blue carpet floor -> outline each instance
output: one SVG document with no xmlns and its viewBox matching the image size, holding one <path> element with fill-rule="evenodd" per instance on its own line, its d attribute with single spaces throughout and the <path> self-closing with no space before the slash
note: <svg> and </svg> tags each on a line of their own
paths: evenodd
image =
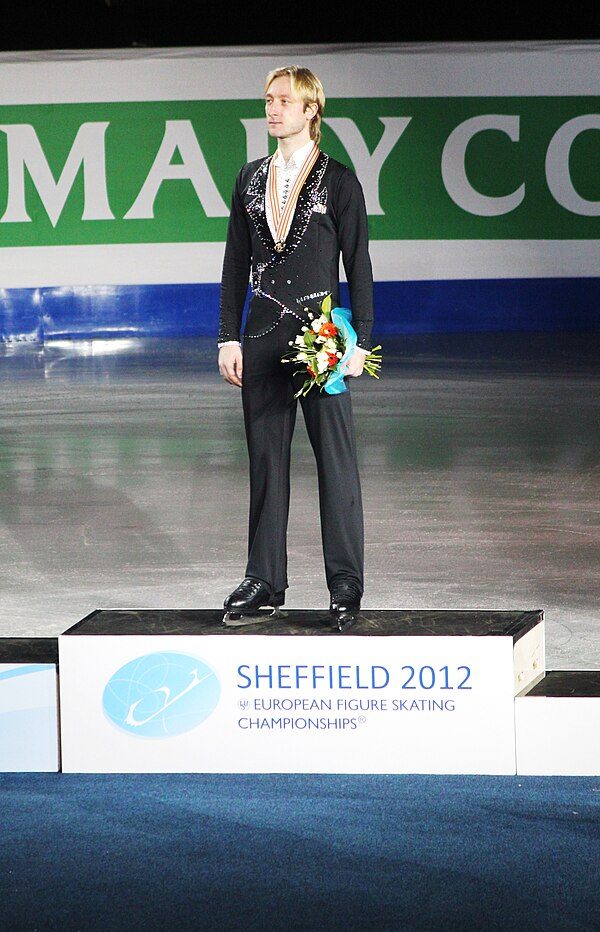
<svg viewBox="0 0 600 932">
<path fill-rule="evenodd" d="M 126 930 L 286 930 L 418 932 L 422 930 L 505 930 L 587 932 L 600 929 L 600 778 L 286 775 L 50 775 L 0 774 L 0 927 L 3 932 Z"/>
</svg>

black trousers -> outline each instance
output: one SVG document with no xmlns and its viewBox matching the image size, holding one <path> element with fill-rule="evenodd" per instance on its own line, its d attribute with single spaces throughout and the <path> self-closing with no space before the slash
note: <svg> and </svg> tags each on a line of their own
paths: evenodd
<svg viewBox="0 0 600 932">
<path fill-rule="evenodd" d="M 262 336 L 252 339 L 252 333 L 261 333 L 270 320 L 260 321 L 260 310 L 251 314 L 244 342 L 242 399 L 249 457 L 250 493 L 247 576 L 263 580 L 273 593 L 287 589 L 287 533 L 290 493 L 290 451 L 298 405 L 293 396 L 305 379 L 302 372 L 294 374 L 294 364 L 281 364 L 281 357 L 291 349 L 289 343 L 299 331 L 302 323 L 294 316 L 285 315 L 278 325 Z M 317 467 L 322 541 L 326 578 L 329 589 L 336 578 L 350 578 L 356 582 L 362 595 L 364 582 L 364 538 L 361 490 L 357 461 L 350 392 L 331 395 L 314 388 L 300 401 Z"/>
</svg>

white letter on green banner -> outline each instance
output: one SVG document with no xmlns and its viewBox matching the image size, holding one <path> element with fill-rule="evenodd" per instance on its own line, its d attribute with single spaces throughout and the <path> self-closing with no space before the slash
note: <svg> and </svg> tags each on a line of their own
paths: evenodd
<svg viewBox="0 0 600 932">
<path fill-rule="evenodd" d="M 503 196 L 490 196 L 484 195 L 474 189 L 466 176 L 465 157 L 468 144 L 475 135 L 486 130 L 499 130 L 507 135 L 515 143 L 519 138 L 519 115 L 500 115 L 486 114 L 465 120 L 454 129 L 447 139 L 442 155 L 441 170 L 444 184 L 449 195 L 456 204 L 464 210 L 477 216 L 492 217 L 508 213 L 516 208 L 523 200 L 525 193 L 524 182 L 511 194 Z"/>
<path fill-rule="evenodd" d="M 7 135 L 8 165 L 8 198 L 6 210 L 0 222 L 30 222 L 31 218 L 26 209 L 24 168 L 26 167 L 53 226 L 57 224 L 80 167 L 83 163 L 84 183 L 84 201 L 83 220 L 113 220 L 114 216 L 109 205 L 106 187 L 105 156 L 104 138 L 109 122 L 91 122 L 82 124 L 78 131 L 57 183 L 46 159 L 34 127 L 29 124 L 10 124 L 0 125 L 0 130 Z"/>
<path fill-rule="evenodd" d="M 600 216 L 600 201 L 589 200 L 581 197 L 575 189 L 570 176 L 569 163 L 571 147 L 576 138 L 584 131 L 593 129 L 600 130 L 600 114 L 589 114 L 576 117 L 568 121 L 557 130 L 549 144 L 546 157 L 546 175 L 548 186 L 555 200 L 563 207 L 573 213 L 585 216 Z"/>
<path fill-rule="evenodd" d="M 190 120 L 166 120 L 164 137 L 151 169 L 133 205 L 125 215 L 125 219 L 152 219 L 154 215 L 154 203 L 158 192 L 164 180 L 189 180 L 193 185 L 197 195 L 208 217 L 220 217 L 227 216 L 229 212 L 212 178 Z M 182 160 L 180 164 L 171 164 L 171 158 L 178 149 Z"/>
<path fill-rule="evenodd" d="M 379 178 L 382 166 L 412 118 L 408 117 L 379 117 L 380 122 L 384 124 L 384 132 L 374 152 L 370 154 L 363 137 L 352 119 L 344 117 L 326 118 L 323 122 L 333 130 L 344 146 L 351 160 L 364 191 L 367 213 L 371 215 L 384 215 L 379 199 Z"/>
</svg>

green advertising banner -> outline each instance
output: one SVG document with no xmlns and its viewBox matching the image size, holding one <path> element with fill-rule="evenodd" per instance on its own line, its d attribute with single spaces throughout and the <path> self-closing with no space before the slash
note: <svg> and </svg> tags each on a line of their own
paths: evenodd
<svg viewBox="0 0 600 932">
<path fill-rule="evenodd" d="M 468 97 L 360 97 L 328 99 L 321 147 L 333 157 L 354 167 L 364 187 L 372 240 L 421 240 L 600 239 L 600 97 L 586 96 Z M 160 243 L 222 243 L 225 237 L 231 191 L 237 171 L 245 161 L 266 154 L 269 146 L 261 99 L 96 102 L 0 105 L 0 247 Z"/>
</svg>

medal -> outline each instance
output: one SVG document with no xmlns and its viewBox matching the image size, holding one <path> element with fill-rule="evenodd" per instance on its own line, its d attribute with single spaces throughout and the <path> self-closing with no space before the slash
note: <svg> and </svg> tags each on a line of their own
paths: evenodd
<svg viewBox="0 0 600 932">
<path fill-rule="evenodd" d="M 274 248 L 277 254 L 283 253 L 286 245 L 286 238 L 290 229 L 296 205 L 301 189 L 317 159 L 320 151 L 315 142 L 297 176 L 296 180 L 283 206 L 280 204 L 276 176 L 276 168 L 273 158 L 270 166 L 268 184 L 268 195 L 272 213 L 272 218 L 276 233 Z"/>
</svg>

